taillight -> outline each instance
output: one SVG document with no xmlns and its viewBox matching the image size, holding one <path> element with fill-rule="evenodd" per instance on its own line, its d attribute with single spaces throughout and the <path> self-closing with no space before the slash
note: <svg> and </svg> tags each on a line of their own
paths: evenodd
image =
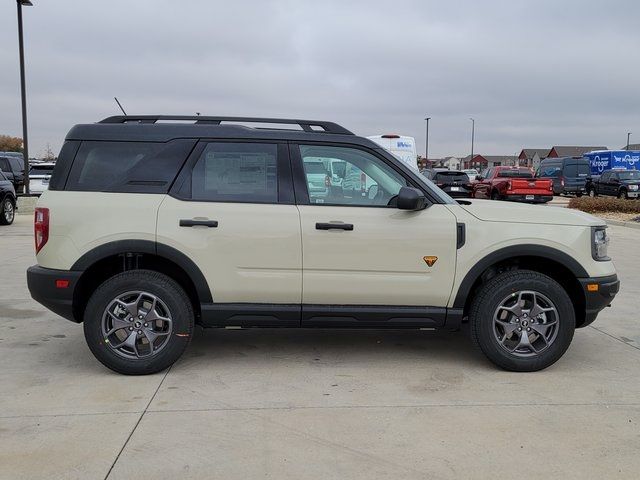
<svg viewBox="0 0 640 480">
<path fill-rule="evenodd" d="M 363 192 L 363 194 L 366 190 L 366 175 L 363 171 L 363 173 L 361 173 L 360 182 L 361 180 L 361 192 Z"/>
<path fill-rule="evenodd" d="M 560 183 L 563 188 L 565 185 L 565 181 L 564 177 L 561 177 L 560 179 Z"/>
<path fill-rule="evenodd" d="M 327 187 L 327 188 L 331 186 L 331 180 L 329 176 L 327 174 L 325 177 L 325 187 Z"/>
<path fill-rule="evenodd" d="M 42 249 L 47 242 L 49 237 L 49 209 L 38 207 L 35 210 L 34 225 L 35 250 L 36 254 Z"/>
</svg>

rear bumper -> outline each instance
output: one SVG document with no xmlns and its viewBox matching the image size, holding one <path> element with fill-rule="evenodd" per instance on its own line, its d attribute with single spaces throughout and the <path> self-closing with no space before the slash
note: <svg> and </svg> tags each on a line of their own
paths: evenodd
<svg viewBox="0 0 640 480">
<path fill-rule="evenodd" d="M 616 274 L 611 276 L 594 278 L 579 279 L 585 295 L 585 320 L 581 327 L 591 324 L 596 318 L 599 312 L 611 304 L 619 290 L 620 284 Z"/>
<path fill-rule="evenodd" d="M 545 203 L 550 201 L 553 199 L 553 195 L 549 194 L 550 195 L 530 194 L 515 194 L 513 195 L 507 195 L 504 197 L 506 200 L 513 201 L 524 202 Z M 534 198 L 526 198 L 532 196 Z"/>
<path fill-rule="evenodd" d="M 586 189 L 584 185 L 579 186 L 579 185 L 572 186 L 568 185 L 563 187 L 562 188 L 560 193 L 569 194 L 571 194 L 586 193 Z"/>
<path fill-rule="evenodd" d="M 452 191 L 449 189 L 443 188 L 443 191 L 453 198 L 471 198 L 472 194 L 471 190 Z"/>
<path fill-rule="evenodd" d="M 32 298 L 53 312 L 69 320 L 80 323 L 81 319 L 74 318 L 73 307 L 73 298 L 75 289 L 78 281 L 83 272 L 49 269 L 36 265 L 28 268 L 27 273 L 27 284 Z"/>
</svg>

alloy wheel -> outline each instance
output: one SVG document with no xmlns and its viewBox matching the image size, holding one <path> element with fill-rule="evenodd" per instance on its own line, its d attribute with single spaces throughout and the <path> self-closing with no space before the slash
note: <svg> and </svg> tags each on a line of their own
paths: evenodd
<svg viewBox="0 0 640 480">
<path fill-rule="evenodd" d="M 6 199 L 4 203 L 3 210 L 5 221 L 9 224 L 13 222 L 15 213 L 14 207 L 12 202 L 8 199 Z"/>
<path fill-rule="evenodd" d="M 495 338 L 502 349 L 515 356 L 522 357 L 530 357 L 539 355 L 553 344 L 558 334 L 559 315 L 556 307 L 550 299 L 539 292 L 522 290 L 511 294 L 502 300 L 494 312 L 493 323 L 493 331 Z"/>
<path fill-rule="evenodd" d="M 148 358 L 158 353 L 166 346 L 172 332 L 172 320 L 171 313 L 165 303 L 155 295 L 142 291 L 130 291 L 118 296 L 111 301 L 105 309 L 102 318 L 102 334 L 105 341 L 116 354 L 125 358 L 132 359 Z"/>
</svg>

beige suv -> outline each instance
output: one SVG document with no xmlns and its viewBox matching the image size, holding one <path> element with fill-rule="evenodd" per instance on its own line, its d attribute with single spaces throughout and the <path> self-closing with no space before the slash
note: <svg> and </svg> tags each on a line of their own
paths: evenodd
<svg viewBox="0 0 640 480">
<path fill-rule="evenodd" d="M 613 263 L 607 255 L 608 238 L 603 220 L 567 209 L 475 200 L 455 201 L 376 144 L 331 122 L 223 117 L 122 116 L 71 128 L 48 186 L 39 201 L 35 216 L 36 265 L 27 270 L 32 297 L 61 316 L 84 325 L 86 341 L 98 360 L 115 371 L 127 374 L 151 374 L 174 364 L 190 342 L 195 323 L 205 327 L 422 328 L 456 330 L 467 320 L 475 343 L 492 362 L 506 369 L 526 372 L 544 368 L 559 359 L 570 345 L 575 328 L 590 324 L 617 293 L 619 285 Z M 344 161 L 342 172 L 359 172 L 358 188 L 334 172 L 325 174 L 323 188 L 309 188 L 318 175 L 315 168 Z M 257 121 L 269 128 L 247 127 Z"/>
</svg>

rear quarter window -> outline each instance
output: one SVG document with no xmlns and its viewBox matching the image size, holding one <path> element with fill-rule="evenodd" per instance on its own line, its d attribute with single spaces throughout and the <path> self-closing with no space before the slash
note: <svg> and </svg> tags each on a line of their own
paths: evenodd
<svg viewBox="0 0 640 480">
<path fill-rule="evenodd" d="M 73 161 L 64 190 L 77 191 L 93 191 L 135 193 L 166 193 L 171 185 L 195 143 L 195 140 L 175 140 L 165 143 L 137 142 L 93 141 L 82 142 Z"/>
</svg>

